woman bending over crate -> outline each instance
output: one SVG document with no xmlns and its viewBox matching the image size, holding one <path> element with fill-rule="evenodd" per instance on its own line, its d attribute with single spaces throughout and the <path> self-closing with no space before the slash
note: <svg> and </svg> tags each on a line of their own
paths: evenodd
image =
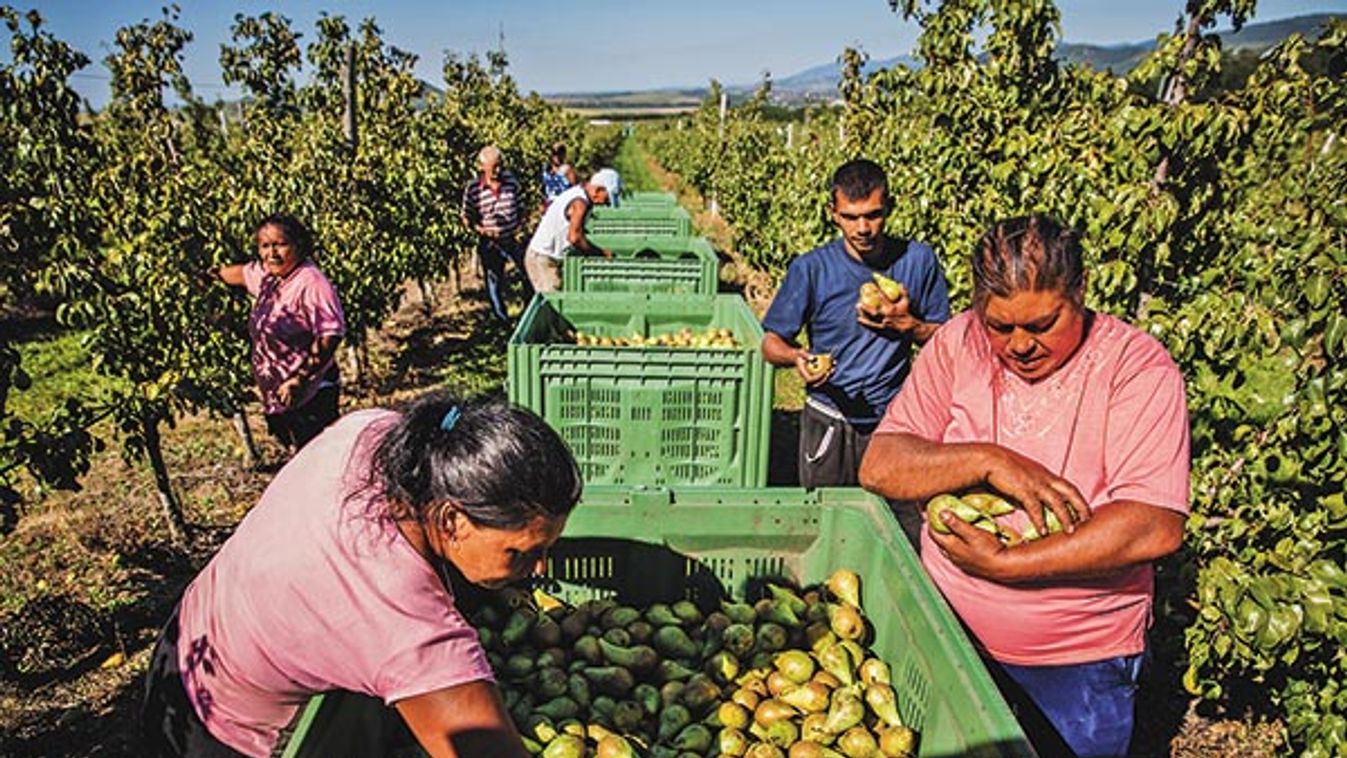
<svg viewBox="0 0 1347 758">
<path fill-rule="evenodd" d="M 476 634 L 459 610 L 448 578 L 452 571 L 471 584 L 493 589 L 524 578 L 540 569 L 545 550 L 557 540 L 582 488 L 576 463 L 561 439 L 533 412 L 504 404 L 431 394 L 414 402 L 404 413 L 372 409 L 349 414 L 308 445 L 279 472 L 255 506 L 186 591 L 159 638 L 148 676 L 143 721 L 154 756 L 268 756 L 297 712 L 314 694 L 338 691 L 376 698 L 394 709 L 430 756 L 526 756 Z M 346 743 L 342 754 L 369 755 L 365 748 Z"/>
<path fill-rule="evenodd" d="M 1006 506 L 995 535 L 929 505 L 937 520 L 921 532 L 922 561 L 934 581 L 975 636 L 1042 755 L 1121 756 L 1127 754 L 1134 718 L 1134 700 L 1154 595 L 1152 562 L 1179 548 L 1189 504 L 1189 432 L 1183 378 L 1163 346 L 1143 331 L 1083 306 L 1085 280 L 1078 236 L 1045 217 L 1033 216 L 998 223 L 983 237 L 973 255 L 973 308 L 941 326 L 917 357 L 910 378 L 888 408 L 862 463 L 861 485 L 891 499 L 925 502 L 941 494 L 983 490 L 1003 496 Z"/>
</svg>

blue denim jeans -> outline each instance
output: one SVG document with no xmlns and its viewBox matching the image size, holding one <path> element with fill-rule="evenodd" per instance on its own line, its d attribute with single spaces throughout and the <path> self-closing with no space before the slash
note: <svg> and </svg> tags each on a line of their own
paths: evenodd
<svg viewBox="0 0 1347 758">
<path fill-rule="evenodd" d="M 999 666 L 1002 689 L 1029 737 L 1042 756 L 1076 756 L 1080 758 L 1122 757 L 1127 755 L 1135 722 L 1135 703 L 1139 677 L 1146 656 L 1145 652 L 1082 664 L 1053 666 L 1024 666 L 1002 663 L 991 663 L 994 675 Z"/>
<path fill-rule="evenodd" d="M 504 291 L 506 287 L 505 265 L 507 260 L 513 263 L 519 272 L 523 282 L 524 298 L 526 305 L 533 293 L 532 288 L 525 273 L 522 248 L 517 240 L 509 239 L 494 240 L 486 237 L 479 237 L 477 251 L 486 279 L 487 293 L 493 315 L 501 322 L 508 324 L 509 320 L 504 301 Z"/>
</svg>

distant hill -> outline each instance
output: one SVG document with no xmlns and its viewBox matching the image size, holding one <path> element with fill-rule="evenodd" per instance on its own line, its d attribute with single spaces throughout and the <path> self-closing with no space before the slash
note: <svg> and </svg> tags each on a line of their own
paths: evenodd
<svg viewBox="0 0 1347 758">
<path fill-rule="evenodd" d="M 617 113 L 627 108 L 639 109 L 662 106 L 678 109 L 693 108 L 707 93 L 707 88 L 684 88 L 615 93 L 577 93 L 546 95 L 548 101 L 589 110 Z M 1239 32 L 1220 32 L 1224 50 L 1262 50 L 1278 44 L 1293 34 L 1301 34 L 1311 39 L 1317 38 L 1331 18 L 1347 18 L 1341 14 L 1320 13 L 1245 25 Z M 1109 70 L 1120 75 L 1130 71 L 1155 47 L 1155 40 L 1113 45 L 1097 45 L 1061 42 L 1056 51 L 1057 60 L 1070 64 L 1084 64 L 1098 70 Z M 835 61 L 814 66 L 790 75 L 772 80 L 773 99 L 789 104 L 835 98 L 841 77 L 840 64 Z M 915 57 L 905 55 L 868 61 L 864 68 L 865 73 L 900 65 L 916 68 L 920 63 Z M 753 91 L 758 84 L 726 85 L 726 90 L 733 96 L 743 96 Z"/>
</svg>

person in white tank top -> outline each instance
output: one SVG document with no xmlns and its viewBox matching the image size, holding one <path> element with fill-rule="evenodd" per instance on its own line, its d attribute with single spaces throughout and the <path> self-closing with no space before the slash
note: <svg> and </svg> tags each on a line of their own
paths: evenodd
<svg viewBox="0 0 1347 758">
<path fill-rule="evenodd" d="M 526 270 L 536 292 L 550 292 L 560 290 L 562 262 L 571 249 L 587 254 L 595 254 L 611 257 L 611 252 L 593 244 L 585 234 L 585 222 L 593 203 L 606 203 L 616 208 L 620 192 L 620 178 L 618 172 L 609 167 L 597 172 L 585 183 L 569 188 L 556 197 L 548 207 L 530 241 L 525 258 Z"/>
</svg>

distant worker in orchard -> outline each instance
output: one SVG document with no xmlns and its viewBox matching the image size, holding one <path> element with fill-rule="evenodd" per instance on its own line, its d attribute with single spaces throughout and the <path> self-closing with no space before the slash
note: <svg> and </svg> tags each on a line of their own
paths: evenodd
<svg viewBox="0 0 1347 758">
<path fill-rule="evenodd" d="M 933 248 L 921 242 L 888 236 L 883 230 L 892 206 L 887 179 L 880 165 L 859 158 L 839 166 L 831 179 L 829 209 L 842 236 L 793 260 L 763 320 L 765 335 L 761 349 L 766 360 L 774 365 L 794 368 L 806 385 L 807 397 L 800 415 L 798 461 L 800 483 L 803 487 L 854 486 L 869 437 L 906 377 L 913 345 L 922 345 L 950 314 L 947 283 Z M 889 293 L 877 289 L 876 275 L 882 276 Z M 802 329 L 807 334 L 808 348 L 797 341 Z"/>
<path fill-rule="evenodd" d="M 561 269 L 564 258 L 573 251 L 581 254 L 611 256 L 611 252 L 594 245 L 586 234 L 585 225 L 592 206 L 597 203 L 618 207 L 621 184 L 618 172 L 610 168 L 604 168 L 594 173 L 585 183 L 570 188 L 558 195 L 543 215 L 528 245 L 526 256 L 526 267 L 534 289 L 539 292 L 553 292 L 561 288 Z"/>
<path fill-rule="evenodd" d="M 149 667 L 141 716 L 148 755 L 164 758 L 220 758 L 273 755 L 282 734 L 311 696 L 322 693 L 363 715 L 372 704 L 378 723 L 399 716 L 426 754 L 436 756 L 526 758 L 527 753 L 497 685 L 486 651 L 459 602 L 473 587 L 500 588 L 542 571 L 546 551 L 559 537 L 582 489 L 577 463 L 557 433 L 532 411 L 491 400 L 461 400 L 439 391 L 422 396 L 403 412 L 371 408 L 346 415 L 280 470 L 234 532 L 188 586 L 158 638 Z M 305 743 L 341 740 L 340 748 L 314 755 L 385 756 L 381 728 L 353 730 L 339 718 L 314 722 Z"/>
<path fill-rule="evenodd" d="M 552 146 L 548 164 L 542 171 L 542 185 L 544 197 L 544 210 L 559 195 L 567 189 L 579 183 L 574 169 L 567 161 L 567 149 L 565 144 L 558 142 Z"/>
<path fill-rule="evenodd" d="M 1183 377 L 1163 346 L 1146 332 L 1084 306 L 1085 278 L 1078 234 L 1043 216 L 1028 216 L 996 223 L 973 251 L 973 307 L 943 326 L 920 352 L 905 386 L 888 408 L 862 463 L 861 478 L 864 487 L 891 499 L 924 503 L 939 495 L 985 491 L 1001 495 L 1014 509 L 1002 515 L 1003 527 L 1046 537 L 1008 544 L 945 511 L 921 533 L 921 559 L 930 576 L 974 636 L 1041 756 L 1126 756 L 1132 736 L 1137 685 L 1145 655 L 1154 591 L 1152 562 L 1180 548 L 1189 506 L 1190 438 Z"/>
<path fill-rule="evenodd" d="M 503 166 L 502 154 L 496 146 L 489 145 L 482 148 L 478 155 L 479 174 L 464 189 L 461 205 L 461 221 L 477 234 L 476 252 L 486 278 L 486 288 L 492 314 L 499 323 L 508 324 L 510 320 L 504 301 L 506 282 L 506 259 L 513 262 L 523 281 L 525 301 L 532 297 L 533 292 L 526 276 L 519 231 L 524 217 L 520 184 L 513 174 Z"/>
<path fill-rule="evenodd" d="M 292 455 L 339 417 L 340 373 L 334 356 L 347 328 L 338 293 L 313 260 L 314 244 L 312 232 L 298 219 L 285 213 L 265 217 L 255 229 L 258 260 L 243 264 L 226 265 L 212 270 L 216 277 L 232 286 L 244 287 L 255 300 L 248 323 L 252 346 L 251 361 L 269 431 Z"/>
</svg>

